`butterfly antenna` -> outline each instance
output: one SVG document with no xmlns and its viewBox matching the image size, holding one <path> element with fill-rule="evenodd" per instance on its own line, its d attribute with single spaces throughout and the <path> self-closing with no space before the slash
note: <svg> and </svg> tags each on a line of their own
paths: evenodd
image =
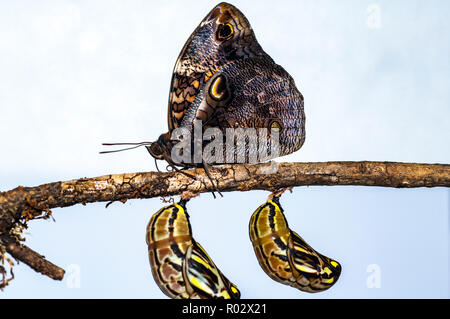
<svg viewBox="0 0 450 319">
<path fill-rule="evenodd" d="M 150 142 L 140 142 L 138 143 L 102 143 L 103 146 L 108 146 L 127 145 L 133 145 L 130 147 L 124 148 L 116 150 L 106 151 L 102 151 L 98 153 L 102 154 L 111 153 L 124 151 L 134 149 L 143 146 L 148 146 L 154 143 Z"/>
</svg>

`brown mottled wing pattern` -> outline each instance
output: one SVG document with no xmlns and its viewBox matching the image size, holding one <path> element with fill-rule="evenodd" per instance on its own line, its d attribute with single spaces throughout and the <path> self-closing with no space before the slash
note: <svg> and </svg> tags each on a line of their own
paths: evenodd
<svg viewBox="0 0 450 319">
<path fill-rule="evenodd" d="M 263 57 L 272 60 L 262 49 L 258 43 L 247 19 L 236 7 L 226 3 L 221 3 L 211 10 L 192 34 L 184 46 L 178 58 L 174 68 L 169 96 L 168 113 L 168 119 L 169 131 L 180 126 L 184 115 L 191 105 L 200 90 L 202 83 L 206 83 L 214 74 L 224 66 L 238 59 L 257 57 Z M 230 38 L 219 39 L 217 34 L 224 25 L 229 25 L 233 32 Z"/>
<path fill-rule="evenodd" d="M 261 58 L 249 58 L 236 61 L 223 67 L 212 80 L 221 76 L 226 84 L 229 96 L 225 103 L 216 102 L 208 97 L 212 85 L 207 85 L 205 90 L 199 93 L 192 106 L 184 116 L 182 126 L 187 126 L 195 120 L 201 120 L 205 127 L 212 126 L 220 128 L 224 134 L 227 128 L 265 128 L 269 130 L 275 120 L 280 127 L 279 141 L 280 147 L 280 156 L 289 154 L 297 150 L 303 145 L 305 138 L 305 117 L 303 109 L 303 97 L 296 87 L 294 80 L 282 67 L 267 59 Z"/>
<path fill-rule="evenodd" d="M 254 250 L 260 265 L 269 276 L 276 281 L 296 288 L 306 292 L 319 292 L 330 288 L 339 278 L 341 271 L 341 267 L 339 263 L 332 259 L 318 253 L 296 233 L 289 229 L 287 221 L 277 198 L 275 198 L 262 205 L 255 211 L 250 220 L 249 231 Z"/>
<path fill-rule="evenodd" d="M 169 132 L 161 135 L 158 140 L 146 148 L 155 159 L 165 159 L 171 166 L 194 167 L 202 167 L 206 164 L 216 164 L 245 162 L 249 163 L 262 162 L 297 151 L 303 145 L 305 138 L 305 121 L 303 96 L 297 88 L 291 76 L 265 53 L 257 41 L 254 33 L 247 19 L 238 9 L 228 3 L 220 3 L 208 14 L 192 34 L 184 46 L 175 65 L 169 94 L 168 117 Z M 224 139 L 228 128 L 251 129 L 257 130 L 256 134 L 247 130 L 236 138 L 241 138 L 245 134 L 251 134 L 252 138 L 258 136 L 258 143 L 235 143 L 247 145 L 235 150 L 226 150 L 226 143 L 219 144 L 221 138 L 214 135 L 215 144 L 207 138 L 201 141 L 204 150 L 208 145 L 207 151 L 200 155 L 201 160 L 189 159 L 189 147 L 186 148 L 186 159 L 173 159 L 172 149 L 182 138 L 172 137 L 173 129 L 181 127 L 192 131 L 195 122 L 201 120 L 204 134 L 208 128 L 214 128 Z M 195 137 L 191 134 L 192 143 Z M 280 134 L 272 135 L 272 131 Z M 226 157 L 220 154 L 227 153 Z"/>
</svg>

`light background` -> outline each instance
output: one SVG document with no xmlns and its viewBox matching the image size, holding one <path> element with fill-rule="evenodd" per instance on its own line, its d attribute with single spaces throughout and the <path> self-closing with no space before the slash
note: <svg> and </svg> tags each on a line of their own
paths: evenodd
<svg viewBox="0 0 450 319">
<path fill-rule="evenodd" d="M 144 149 L 99 156 L 102 142 L 154 140 L 167 129 L 166 117 L 168 92 L 173 65 L 186 39 L 216 2 L 207 1 L 0 1 L 0 191 L 8 190 L 19 185 L 32 186 L 54 181 L 116 173 L 155 170 L 153 161 Z M 292 75 L 305 98 L 307 140 L 301 150 L 278 161 L 377 160 L 438 163 L 450 163 L 449 18 L 450 1 L 314 1 L 233 1 L 248 18 L 262 47 Z M 271 281 L 257 264 L 248 235 L 248 221 L 254 210 L 265 201 L 268 192 L 227 193 L 215 201 L 209 193 L 194 199 L 188 205 L 195 238 L 202 244 L 219 267 L 240 288 L 243 298 L 449 298 L 449 191 L 443 188 L 402 190 L 370 187 L 301 187 L 281 197 L 290 226 L 320 252 L 336 259 L 343 265 L 342 275 L 337 284 L 326 292 L 311 295 Z M 165 298 L 151 277 L 144 233 L 148 220 L 163 204 L 158 198 L 115 203 L 105 210 L 105 202 L 52 210 L 56 221 L 32 221 L 26 237 L 28 245 L 58 265 L 70 270 L 62 283 L 35 273 L 24 264 L 14 267 L 16 279 L 0 294 L 0 298 Z M 371 264 L 379 265 L 381 287 L 367 288 L 368 268 Z M 79 288 L 68 288 L 77 284 L 75 270 L 79 269 Z"/>
</svg>

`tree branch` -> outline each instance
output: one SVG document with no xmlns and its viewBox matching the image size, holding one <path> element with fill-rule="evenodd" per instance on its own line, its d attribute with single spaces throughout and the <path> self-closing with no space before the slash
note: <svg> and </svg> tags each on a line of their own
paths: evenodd
<svg viewBox="0 0 450 319">
<path fill-rule="evenodd" d="M 55 279 L 61 279 L 64 273 L 62 269 L 45 260 L 41 256 L 25 246 L 18 247 L 12 246 L 8 240 L 11 230 L 21 225 L 25 227 L 28 220 L 39 218 L 48 218 L 51 213 L 50 209 L 94 202 L 125 201 L 129 199 L 160 197 L 178 195 L 184 192 L 201 193 L 215 190 L 203 169 L 191 169 L 183 172 L 193 175 L 195 179 L 178 172 L 159 172 L 129 173 L 49 183 L 33 187 L 18 187 L 12 190 L 0 193 L 0 239 L 6 238 L 8 252 L 34 269 Z M 252 165 L 225 165 L 213 167 L 209 172 L 220 192 L 259 190 L 273 191 L 283 187 L 313 185 L 353 185 L 403 188 L 424 187 L 450 187 L 450 164 L 426 164 L 364 161 L 366 162 L 270 163 Z M 48 271 L 43 269 L 53 269 Z"/>
<path fill-rule="evenodd" d="M 0 239 L 5 246 L 7 251 L 12 257 L 25 263 L 29 266 L 36 271 L 41 273 L 55 280 L 62 280 L 65 272 L 63 269 L 57 266 L 45 259 L 45 256 L 43 256 L 26 246 L 20 243 L 16 242 L 16 239 L 6 236 L 1 236 Z"/>
</svg>

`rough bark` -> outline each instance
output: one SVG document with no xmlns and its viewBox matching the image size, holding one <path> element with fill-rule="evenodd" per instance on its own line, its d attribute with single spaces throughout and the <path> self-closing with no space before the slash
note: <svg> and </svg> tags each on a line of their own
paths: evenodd
<svg viewBox="0 0 450 319">
<path fill-rule="evenodd" d="M 15 238 L 8 237 L 2 235 L 1 240 L 5 246 L 8 253 L 17 260 L 19 260 L 25 263 L 29 266 L 36 271 L 41 273 L 53 279 L 58 280 L 62 280 L 65 272 L 63 269 L 57 266 L 45 259 L 45 257 L 39 254 L 33 250 L 19 242 L 16 242 Z"/>
</svg>

